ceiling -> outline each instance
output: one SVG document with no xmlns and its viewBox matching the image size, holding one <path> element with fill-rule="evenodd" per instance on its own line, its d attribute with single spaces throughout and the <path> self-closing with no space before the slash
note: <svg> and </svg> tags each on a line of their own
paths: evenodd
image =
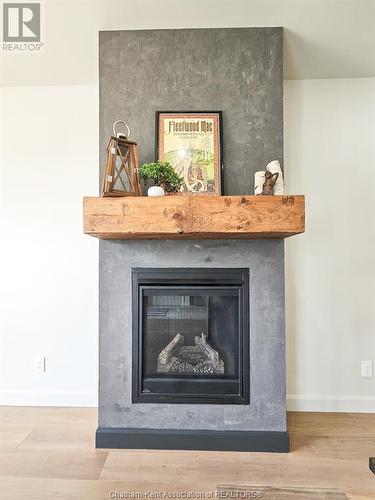
<svg viewBox="0 0 375 500">
<path fill-rule="evenodd" d="M 98 30 L 205 27 L 276 26 L 283 26 L 285 30 L 285 79 L 361 78 L 375 76 L 375 0 L 103 0 L 99 1 L 81 0 L 69 1 L 43 0 L 43 18 L 44 46 L 41 53 L 7 53 L 0 51 L 0 84 L 4 86 L 97 84 L 98 80 Z"/>
</svg>

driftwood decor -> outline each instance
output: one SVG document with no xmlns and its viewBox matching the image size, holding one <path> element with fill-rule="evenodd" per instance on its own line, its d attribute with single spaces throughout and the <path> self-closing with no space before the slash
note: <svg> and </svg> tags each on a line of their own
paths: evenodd
<svg viewBox="0 0 375 500">
<path fill-rule="evenodd" d="M 265 173 L 265 178 L 262 189 L 262 195 L 273 195 L 274 193 L 274 187 L 278 178 L 279 174 L 277 171 L 275 174 L 273 174 L 267 170 Z"/>
<path fill-rule="evenodd" d="M 103 181 L 102 196 L 137 196 L 141 195 L 141 191 L 139 175 L 139 163 L 137 149 L 137 143 L 133 141 L 129 141 L 128 137 L 130 130 L 128 126 L 125 122 L 118 120 L 113 124 L 113 134 L 108 141 L 106 149 L 107 153 L 107 157 Z M 116 132 L 116 126 L 121 123 L 125 124 L 128 130 L 128 134 L 126 135 Z"/>
<path fill-rule="evenodd" d="M 284 195 L 284 187 L 283 172 L 280 163 L 277 159 L 267 163 L 266 170 L 260 171 L 255 172 L 254 185 L 254 194 L 257 195 L 263 194 L 274 195 Z"/>
<path fill-rule="evenodd" d="M 278 173 L 277 179 L 274 185 L 273 194 L 276 195 L 284 195 L 284 187 L 283 172 L 281 168 L 280 162 L 278 160 L 274 160 L 270 162 L 269 162 L 266 167 L 266 171 L 268 171 L 274 174 Z"/>
<path fill-rule="evenodd" d="M 262 194 L 263 185 L 265 181 L 265 171 L 256 171 L 254 177 L 254 193 L 255 195 L 259 195 Z"/>
</svg>

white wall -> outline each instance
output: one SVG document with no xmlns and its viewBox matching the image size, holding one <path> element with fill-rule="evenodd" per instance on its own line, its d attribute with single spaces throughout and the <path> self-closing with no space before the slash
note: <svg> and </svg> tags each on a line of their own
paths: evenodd
<svg viewBox="0 0 375 500">
<path fill-rule="evenodd" d="M 287 348 L 289 408 L 306 410 L 355 411 L 375 411 L 375 378 L 360 378 L 360 360 L 375 359 L 375 273 L 374 269 L 375 247 L 375 113 L 375 78 L 368 79 L 285 81 L 285 122 L 286 146 L 285 155 L 288 192 L 306 194 L 306 234 L 286 241 L 287 307 Z"/>
<path fill-rule="evenodd" d="M 1 320 L 0 351 L 0 404 L 95 405 L 97 400 L 97 294 L 98 241 L 82 235 L 82 195 L 97 193 L 98 122 L 98 89 L 96 85 L 84 86 L 22 87 L 0 88 L 1 127 L 0 132 L 0 205 L 2 241 L 0 246 L 1 280 L 0 316 Z M 34 372 L 34 358 L 39 355 L 46 355 L 46 374 Z"/>
<path fill-rule="evenodd" d="M 42 9 L 44 16 L 44 50 L 38 54 L 31 53 L 11 54 L 0 51 L 0 85 L 39 85 L 92 84 L 97 82 L 98 66 L 98 30 L 141 29 L 157 28 L 161 29 L 178 28 L 246 27 L 283 26 L 285 35 L 285 75 L 286 79 L 361 77 L 375 76 L 375 59 L 373 55 L 375 40 L 374 20 L 375 16 L 375 2 L 371 0 L 292 0 L 69 0 L 42 0 Z"/>
<path fill-rule="evenodd" d="M 2 234 L 0 249 L 0 404 L 96 405 L 97 384 L 97 240 L 82 235 L 81 214 L 82 195 L 97 194 L 98 144 L 98 102 L 97 33 L 99 29 L 165 28 L 208 26 L 286 26 L 286 76 L 293 78 L 373 75 L 371 15 L 375 7 L 372 0 L 363 0 L 360 10 L 354 0 L 308 0 L 257 0 L 193 0 L 183 3 L 172 0 L 45 1 L 45 48 L 42 54 L 0 54 L 0 121 L 0 211 Z M 374 410 L 375 379 L 360 378 L 360 360 L 375 359 L 374 276 L 374 167 L 374 131 L 375 79 L 287 81 L 285 85 L 285 128 L 287 185 L 290 193 L 305 193 L 307 197 L 307 233 L 287 241 L 287 312 L 288 390 L 290 408 L 325 410 Z M 34 357 L 41 354 L 47 357 L 46 374 L 34 373 Z M 353 192 L 354 175 L 357 193 Z"/>
</svg>

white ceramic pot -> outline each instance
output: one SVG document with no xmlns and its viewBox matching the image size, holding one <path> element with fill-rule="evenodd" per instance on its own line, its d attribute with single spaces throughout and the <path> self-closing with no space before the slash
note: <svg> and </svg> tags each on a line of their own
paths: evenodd
<svg viewBox="0 0 375 500">
<path fill-rule="evenodd" d="M 148 196 L 164 196 L 165 194 L 165 192 L 163 188 L 159 186 L 152 186 L 148 188 Z"/>
</svg>

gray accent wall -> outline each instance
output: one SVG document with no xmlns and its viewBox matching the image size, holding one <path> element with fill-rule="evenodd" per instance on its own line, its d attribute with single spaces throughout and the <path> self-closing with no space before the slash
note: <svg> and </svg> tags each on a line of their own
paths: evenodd
<svg viewBox="0 0 375 500">
<path fill-rule="evenodd" d="M 241 28 L 236 29 L 207 29 L 155 30 L 100 32 L 99 42 L 100 118 L 100 140 L 101 162 L 103 167 L 106 142 L 112 130 L 113 121 L 120 118 L 128 122 L 131 128 L 131 138 L 138 142 L 141 163 L 155 159 L 155 110 L 221 110 L 223 114 L 224 169 L 223 174 L 225 194 L 254 194 L 254 172 L 263 169 L 269 161 L 276 159 L 282 163 L 283 157 L 283 28 Z"/>
<path fill-rule="evenodd" d="M 99 360 L 99 426 L 104 427 L 233 430 L 267 430 L 282 431 L 286 429 L 285 404 L 284 261 L 284 244 L 282 240 L 242 241 L 100 241 Z M 101 32 L 99 37 L 100 109 L 100 165 L 104 166 L 106 142 L 116 119 L 125 119 L 131 127 L 131 138 L 138 142 L 140 162 L 154 160 L 155 128 L 154 116 L 156 110 L 219 110 L 223 111 L 224 194 L 253 194 L 253 174 L 274 159 L 283 160 L 283 133 L 282 28 L 242 28 L 238 29 L 198 29 Z M 248 267 L 250 271 L 250 405 L 131 404 L 131 267 Z"/>
</svg>

